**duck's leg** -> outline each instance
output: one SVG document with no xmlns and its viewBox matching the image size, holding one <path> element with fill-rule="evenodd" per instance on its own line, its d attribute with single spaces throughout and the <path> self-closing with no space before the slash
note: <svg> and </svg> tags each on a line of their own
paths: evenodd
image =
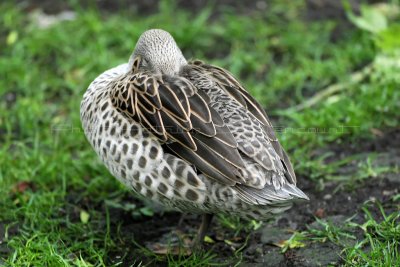
<svg viewBox="0 0 400 267">
<path fill-rule="evenodd" d="M 178 228 L 181 228 L 185 219 L 185 218 L 187 214 L 188 213 L 182 213 L 180 218 L 178 222 Z"/>
<path fill-rule="evenodd" d="M 207 231 L 211 223 L 213 216 L 213 214 L 203 214 L 202 217 L 202 221 L 197 234 L 196 238 L 194 239 L 193 246 L 194 248 L 198 248 L 203 242 Z"/>
</svg>

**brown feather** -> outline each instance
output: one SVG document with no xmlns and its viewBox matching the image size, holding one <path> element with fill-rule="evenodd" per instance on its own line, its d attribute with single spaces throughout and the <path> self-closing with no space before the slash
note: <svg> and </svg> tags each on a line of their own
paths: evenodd
<svg viewBox="0 0 400 267">
<path fill-rule="evenodd" d="M 216 130 L 214 124 L 211 122 L 207 123 L 203 123 L 205 122 L 201 120 L 196 115 L 192 113 L 190 118 L 191 120 L 193 129 L 203 135 L 210 137 L 212 137 L 216 135 Z"/>
<path fill-rule="evenodd" d="M 158 89 L 163 108 L 164 108 L 168 110 L 172 112 L 170 113 L 175 115 L 174 116 L 181 119 L 182 120 L 188 120 L 188 115 L 183 106 L 181 102 L 187 102 L 187 98 L 184 95 L 180 94 L 181 92 L 178 90 L 174 90 L 169 86 L 165 84 L 160 84 Z M 186 98 L 184 101 L 183 98 Z"/>
<path fill-rule="evenodd" d="M 222 161 L 220 157 L 214 153 L 205 146 L 200 144 L 197 142 L 199 146 L 197 150 L 195 151 L 182 147 L 177 143 L 168 144 L 167 146 L 178 155 L 182 158 L 194 165 L 204 174 L 209 177 L 223 184 L 228 185 L 233 185 L 241 181 L 238 177 L 237 172 L 231 165 L 226 162 Z"/>
<path fill-rule="evenodd" d="M 207 103 L 206 104 L 205 100 L 198 95 L 193 95 L 193 96 L 189 98 L 189 101 L 191 109 L 191 113 L 195 114 L 199 119 L 206 123 L 210 123 L 212 120 L 211 113 Z"/>
<path fill-rule="evenodd" d="M 232 134 L 224 123 L 218 112 L 209 106 L 210 100 L 209 96 L 199 90 L 188 80 L 182 77 L 177 77 L 154 75 L 148 72 L 142 72 L 135 67 L 141 65 L 134 60 L 133 72 L 128 72 L 113 89 L 112 102 L 116 107 L 155 135 L 161 142 L 165 143 L 178 156 L 194 165 L 205 175 L 225 185 L 232 185 L 244 182 L 237 169 L 244 168 L 244 163 L 237 148 L 237 144 Z"/>
<path fill-rule="evenodd" d="M 198 134 L 193 137 L 196 139 L 200 142 L 210 150 L 211 150 L 219 156 L 233 165 L 238 168 L 244 168 L 245 166 L 237 148 L 232 148 L 221 142 L 217 139 L 208 137 L 201 134 Z"/>
<path fill-rule="evenodd" d="M 265 111 L 262 107 L 246 90 L 233 76 L 231 73 L 219 67 L 205 64 L 200 61 L 194 61 L 190 63 L 192 68 L 202 72 L 206 72 L 214 78 L 223 90 L 250 112 L 262 125 L 269 141 L 280 158 L 287 172 L 285 175 L 288 176 L 288 180 L 295 184 L 296 182 L 296 177 L 291 163 L 289 158 L 277 139 L 269 119 Z"/>
</svg>

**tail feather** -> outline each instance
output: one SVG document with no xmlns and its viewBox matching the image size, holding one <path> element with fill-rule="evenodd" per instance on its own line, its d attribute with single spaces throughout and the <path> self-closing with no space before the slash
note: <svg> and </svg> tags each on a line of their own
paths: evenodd
<svg viewBox="0 0 400 267">
<path fill-rule="evenodd" d="M 236 188 L 243 200 L 247 202 L 251 201 L 250 205 L 251 204 L 262 205 L 277 205 L 281 204 L 285 205 L 293 202 L 299 200 L 309 200 L 308 196 L 298 188 L 294 184 L 286 183 L 276 190 L 273 185 L 267 185 L 262 189 L 258 189 L 242 185 L 237 185 Z"/>
</svg>

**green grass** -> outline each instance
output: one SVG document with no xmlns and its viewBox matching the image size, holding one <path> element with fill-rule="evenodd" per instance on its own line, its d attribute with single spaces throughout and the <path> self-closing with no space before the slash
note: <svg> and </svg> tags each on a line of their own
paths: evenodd
<svg viewBox="0 0 400 267">
<path fill-rule="evenodd" d="M 388 214 L 380 203 L 367 202 L 362 209 L 364 214 L 365 220 L 362 224 L 352 222 L 352 218 L 347 219 L 343 224 L 338 226 L 326 221 L 317 219 L 321 227 L 318 229 L 310 229 L 305 232 L 300 234 L 303 240 L 311 240 L 315 242 L 325 242 L 328 240 L 342 247 L 344 252 L 342 252 L 344 263 L 348 266 L 398 266 L 400 263 L 400 256 L 399 252 L 400 246 L 400 214 L 398 210 Z M 377 209 L 377 215 L 373 215 L 370 209 Z M 356 233 L 362 231 L 361 239 L 356 237 Z M 376 219 L 380 215 L 381 219 Z"/>
<path fill-rule="evenodd" d="M 338 246 L 342 249 L 341 254 L 344 266 L 398 266 L 400 263 L 400 257 L 399 253 L 400 245 L 400 221 L 399 204 L 398 199 L 393 198 L 393 201 L 388 203 L 393 207 L 398 206 L 388 214 L 382 204 L 378 202 L 367 201 L 362 208 L 362 213 L 364 216 L 364 220 L 362 224 L 353 222 L 355 216 L 348 218 L 343 221 L 337 221 L 334 223 L 328 220 L 320 219 L 316 218 L 317 224 L 302 232 L 296 232 L 282 245 L 282 251 L 284 252 L 291 248 L 305 247 L 314 242 L 321 243 L 330 242 Z"/>
<path fill-rule="evenodd" d="M 350 265 L 369 266 L 396 266 L 400 265 L 400 215 L 399 211 L 387 214 L 382 206 L 378 203 L 377 205 L 379 209 L 380 213 L 383 218 L 381 221 L 376 220 L 367 207 L 362 208 L 365 214 L 366 220 L 362 225 L 355 225 L 364 231 L 364 239 L 356 243 L 354 247 L 348 248 L 345 249 L 346 263 Z"/>
<path fill-rule="evenodd" d="M 76 18 L 45 29 L 39 28 L 32 17 L 9 1 L 0 3 L 0 144 L 0 221 L 5 230 L 3 238 L 10 250 L 0 253 L 0 264 L 19 266 L 107 266 L 127 261 L 145 265 L 132 251 L 139 248 L 120 232 L 120 225 L 112 229 L 109 211 L 110 203 L 120 203 L 129 193 L 109 174 L 87 142 L 80 127 L 79 106 L 81 98 L 89 83 L 101 72 L 128 60 L 138 36 L 146 29 L 160 27 L 169 30 L 188 57 L 204 59 L 227 68 L 240 77 L 245 85 L 274 118 L 279 115 L 278 126 L 294 128 L 279 133 L 281 141 L 290 152 L 297 173 L 316 181 L 335 176 L 335 170 L 353 158 L 322 167 L 324 156 L 311 156 L 318 148 L 373 137 L 369 129 L 388 129 L 398 126 L 400 102 L 399 82 L 396 69 L 387 69 L 377 59 L 396 53 L 390 40 L 390 33 L 397 33 L 398 19 L 381 35 L 357 29 L 348 30 L 337 42 L 332 42 L 331 35 L 335 26 L 335 21 L 306 22 L 301 16 L 305 3 L 291 6 L 273 1 L 267 13 L 258 12 L 250 16 L 238 15 L 228 9 L 217 18 L 210 19 L 212 6 L 195 15 L 162 1 L 159 13 L 147 16 L 134 15 L 123 11 L 117 14 L 104 14 L 94 8 L 86 9 L 75 6 Z M 363 265 L 384 256 L 387 263 L 398 261 L 398 245 L 393 237 L 384 238 L 391 231 L 398 231 L 393 214 L 387 216 L 387 221 L 369 225 L 375 232 L 382 231 L 384 236 L 375 237 L 366 232 L 364 241 L 346 250 L 346 262 Z M 320 101 L 315 106 L 296 112 L 291 107 L 302 103 L 331 84 L 350 82 L 352 74 L 372 62 L 376 62 L 372 74 L 361 81 L 349 84 L 345 89 Z M 177 266 L 185 264 L 211 265 L 219 263 L 212 252 L 196 254 L 190 257 L 153 258 Z M 385 166 L 370 168 L 367 161 L 353 180 L 366 179 L 386 171 Z M 258 226 L 222 218 L 220 224 L 236 231 L 250 231 Z M 152 215 L 146 206 L 125 206 L 117 208 L 133 214 L 131 218 Z M 326 134 L 306 133 L 301 129 L 342 127 L 355 126 L 349 132 L 331 131 Z M 361 249 L 367 242 L 372 249 L 367 253 Z M 118 254 L 120 259 L 110 262 L 110 256 Z M 384 248 L 384 254 L 375 254 Z M 343 183 L 353 179 L 345 177 Z"/>
</svg>

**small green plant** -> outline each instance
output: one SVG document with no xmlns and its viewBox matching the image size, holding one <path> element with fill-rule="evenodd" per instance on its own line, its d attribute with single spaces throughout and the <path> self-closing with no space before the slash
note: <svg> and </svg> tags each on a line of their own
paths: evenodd
<svg viewBox="0 0 400 267">
<path fill-rule="evenodd" d="M 367 203 L 363 210 L 367 220 L 362 224 L 354 224 L 363 231 L 364 239 L 360 241 L 353 247 L 345 248 L 344 252 L 345 256 L 345 260 L 348 265 L 355 266 L 398 266 L 400 263 L 400 255 L 399 251 L 400 247 L 400 209 L 388 215 L 380 203 L 370 204 L 372 203 Z M 370 208 L 374 206 L 377 207 L 383 220 L 379 221 L 370 213 Z"/>
<path fill-rule="evenodd" d="M 316 218 L 316 222 L 320 225 L 318 228 L 308 228 L 307 232 L 310 236 L 310 240 L 321 242 L 329 241 L 336 244 L 340 245 L 343 239 L 347 239 L 345 240 L 351 239 L 355 240 L 357 238 L 349 230 L 348 224 L 350 223 L 352 218 L 346 219 L 342 226 L 338 226 L 329 221 L 323 220 Z"/>
<path fill-rule="evenodd" d="M 222 215 L 218 215 L 218 220 L 220 224 L 224 227 L 235 231 L 235 236 L 242 232 L 242 231 L 246 233 L 259 229 L 262 226 L 263 222 L 254 220 L 247 221 L 237 217 Z"/>
<path fill-rule="evenodd" d="M 281 252 L 284 253 L 289 249 L 293 249 L 305 247 L 306 245 L 303 241 L 307 239 L 304 232 L 294 232 L 291 237 L 287 240 L 282 241 L 280 244 L 276 244 L 280 247 L 281 247 Z"/>
</svg>

